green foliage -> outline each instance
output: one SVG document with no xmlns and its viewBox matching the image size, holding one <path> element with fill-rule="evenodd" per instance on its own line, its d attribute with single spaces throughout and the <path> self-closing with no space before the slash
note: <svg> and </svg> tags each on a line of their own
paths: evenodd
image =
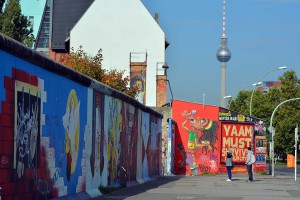
<svg viewBox="0 0 300 200">
<path fill-rule="evenodd" d="M 269 127 L 270 121 L 271 116 L 275 108 L 282 102 L 286 100 L 300 97 L 300 79 L 298 79 L 295 71 L 291 70 L 286 72 L 278 79 L 282 82 L 281 86 L 271 88 L 267 94 L 263 94 L 263 93 L 259 91 L 255 91 L 253 95 L 252 106 L 252 116 L 259 118 L 266 121 L 267 127 Z M 275 147 L 275 152 L 294 153 L 294 133 L 297 122 L 300 126 L 300 100 L 294 100 L 296 101 L 291 101 L 284 104 L 277 110 L 274 116 L 272 123 L 273 127 L 275 127 L 275 137 L 274 141 Z M 249 107 L 251 95 L 252 91 L 248 91 L 242 90 L 238 94 L 235 100 L 232 101 L 229 109 L 237 111 L 241 113 L 248 114 L 250 109 Z"/>
<path fill-rule="evenodd" d="M 95 56 L 90 56 L 82 49 L 81 45 L 78 50 L 74 51 L 72 47 L 70 54 L 69 54 L 62 58 L 62 63 L 67 66 L 92 78 L 107 85 L 128 95 L 134 98 L 138 91 L 138 87 L 129 88 L 128 86 L 130 81 L 129 77 L 124 77 L 124 71 L 120 71 L 115 69 L 109 70 L 109 71 L 102 68 L 102 52 L 101 48 Z"/>
<path fill-rule="evenodd" d="M 6 4 L 3 12 L 3 5 L 5 1 L 6 0 L 1 0 L 0 3 L 1 12 L 0 15 L 0 32 L 24 44 L 29 47 L 32 47 L 33 43 L 34 43 L 35 39 L 32 33 L 33 33 L 33 29 L 28 27 L 30 27 L 30 23 L 26 16 L 22 15 L 21 10 L 20 1 L 18 0 L 7 0 Z"/>
<path fill-rule="evenodd" d="M 230 107 L 231 110 L 234 110 L 241 113 L 248 114 L 249 114 L 249 105 L 251 95 L 251 91 L 250 91 L 243 90 L 239 92 L 235 100 L 232 100 Z"/>
</svg>

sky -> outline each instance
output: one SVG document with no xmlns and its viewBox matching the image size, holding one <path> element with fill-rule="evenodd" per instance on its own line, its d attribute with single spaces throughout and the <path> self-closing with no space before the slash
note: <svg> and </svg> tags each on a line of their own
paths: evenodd
<svg viewBox="0 0 300 200">
<path fill-rule="evenodd" d="M 228 38 L 228 48 L 231 52 L 231 60 L 227 62 L 226 75 L 226 95 L 231 95 L 234 99 L 239 91 L 246 88 L 249 90 L 253 90 L 252 84 L 257 82 L 264 75 L 263 81 L 277 81 L 279 76 L 282 76 L 285 71 L 290 70 L 294 70 L 300 79 L 300 0 L 226 0 L 226 34 Z M 159 24 L 166 35 L 166 39 L 170 44 L 166 51 L 166 61 L 169 67 L 168 72 L 168 77 L 173 95 L 173 98 L 192 102 L 209 104 L 214 105 L 220 105 L 221 91 L 221 65 L 216 57 L 216 53 L 220 46 L 220 39 L 222 35 L 222 6 L 223 0 L 141 0 L 153 17 L 156 12 L 159 16 Z M 285 70 L 272 70 L 281 66 L 289 67 Z M 168 102 L 170 102 L 171 97 L 169 89 Z"/>
</svg>

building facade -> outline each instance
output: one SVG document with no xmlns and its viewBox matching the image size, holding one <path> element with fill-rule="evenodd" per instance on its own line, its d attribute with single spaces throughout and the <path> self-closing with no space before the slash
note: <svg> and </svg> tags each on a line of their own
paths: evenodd
<svg viewBox="0 0 300 200">
<path fill-rule="evenodd" d="M 141 66 L 139 78 L 144 79 L 144 98 L 142 102 L 149 106 L 156 106 L 156 91 L 157 87 L 156 80 L 157 75 L 162 75 L 163 71 L 162 67 L 165 62 L 165 34 L 157 22 L 145 7 L 140 0 L 95 0 L 72 29 L 70 32 L 70 47 L 77 49 L 80 45 L 89 54 L 95 54 L 102 48 L 103 60 L 102 64 L 105 69 L 115 69 L 124 70 L 126 76 L 130 74 L 130 66 L 137 62 L 140 63 L 145 62 L 146 66 Z"/>
</svg>

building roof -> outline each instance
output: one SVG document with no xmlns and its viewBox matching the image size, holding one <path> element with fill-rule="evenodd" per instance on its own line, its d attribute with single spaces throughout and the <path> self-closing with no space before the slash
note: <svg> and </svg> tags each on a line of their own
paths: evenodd
<svg viewBox="0 0 300 200">
<path fill-rule="evenodd" d="M 65 42 L 68 37 L 69 37 L 71 29 L 72 29 L 77 22 L 82 16 L 93 2 L 95 0 L 53 0 L 52 21 L 52 31 L 51 46 L 52 50 L 57 51 L 65 51 Z M 93 23 L 95 22 L 90 22 Z"/>
</svg>

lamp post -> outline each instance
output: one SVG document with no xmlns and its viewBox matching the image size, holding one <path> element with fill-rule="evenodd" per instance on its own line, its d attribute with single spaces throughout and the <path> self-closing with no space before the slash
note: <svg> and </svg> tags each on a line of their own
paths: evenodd
<svg viewBox="0 0 300 200">
<path fill-rule="evenodd" d="M 156 75 L 166 75 L 166 70 L 169 68 L 166 62 L 157 62 L 156 65 Z M 158 67 L 159 64 L 163 64 L 161 65 L 160 65 L 162 70 L 164 70 L 164 74 L 158 74 L 158 73 L 160 70 Z"/>
<path fill-rule="evenodd" d="M 230 95 L 226 95 L 228 96 L 224 96 L 223 99 L 229 99 L 229 97 L 232 101 L 232 96 Z M 228 108 L 228 107 L 229 106 L 225 107 Z"/>
<path fill-rule="evenodd" d="M 271 156 L 273 157 L 274 153 L 274 140 L 275 132 L 273 126 L 272 128 L 272 123 L 274 115 L 278 108 L 280 108 L 281 105 L 290 101 L 299 100 L 300 100 L 300 98 L 291 98 L 293 99 L 289 99 L 282 102 L 275 108 L 271 116 L 270 123 L 271 134 L 272 142 L 271 140 L 270 145 L 271 153 L 270 158 L 272 159 L 272 175 L 274 178 L 274 160 Z"/>
<path fill-rule="evenodd" d="M 258 82 L 253 84 L 253 89 L 251 94 L 250 103 L 250 107 L 249 105 L 250 109 L 250 113 L 249 113 L 251 117 L 251 113 L 252 109 L 250 108 L 252 108 L 252 104 L 254 91 L 256 91 L 256 88 L 257 86 L 262 84 L 262 82 Z"/>
<path fill-rule="evenodd" d="M 261 84 L 261 82 L 257 82 L 259 83 L 254 83 L 245 87 L 237 92 L 235 94 L 231 99 L 230 104 L 229 102 L 228 108 L 230 108 L 230 106 L 233 100 L 233 98 L 237 96 L 239 92 L 244 90 L 252 86 L 255 86 L 257 84 Z"/>
<path fill-rule="evenodd" d="M 213 102 L 213 103 L 220 99 L 224 99 L 225 100 L 233 97 L 231 95 L 227 95 L 225 96 L 224 96 L 220 98 L 215 99 Z M 222 105 L 221 104 L 221 106 L 222 106 Z"/>
<path fill-rule="evenodd" d="M 285 66 L 280 66 L 282 67 L 277 67 L 271 70 L 266 73 L 259 79 L 257 83 L 259 83 L 265 76 L 274 71 L 279 70 L 287 69 L 287 67 Z M 256 86 L 258 85 L 255 85 L 252 92 L 250 100 L 250 111 L 249 113 L 251 117 L 252 111 L 251 113 L 252 109 L 251 111 L 252 106 L 252 102 L 254 91 L 256 90 Z"/>
</svg>

